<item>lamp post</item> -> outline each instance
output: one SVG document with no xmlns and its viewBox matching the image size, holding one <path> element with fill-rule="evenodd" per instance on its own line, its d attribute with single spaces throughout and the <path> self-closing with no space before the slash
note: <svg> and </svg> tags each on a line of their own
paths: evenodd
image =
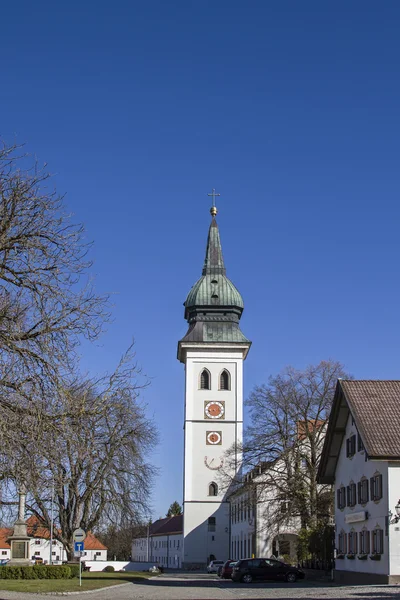
<svg viewBox="0 0 400 600">
<path fill-rule="evenodd" d="M 395 506 L 395 509 L 396 513 L 394 516 L 391 510 L 390 509 L 388 515 L 389 519 L 389 524 L 393 524 L 398 523 L 398 522 L 400 519 L 400 498 Z"/>
</svg>

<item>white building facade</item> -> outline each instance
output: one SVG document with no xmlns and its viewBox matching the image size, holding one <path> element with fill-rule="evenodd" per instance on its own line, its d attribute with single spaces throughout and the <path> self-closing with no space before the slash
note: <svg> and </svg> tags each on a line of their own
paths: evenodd
<svg viewBox="0 0 400 600">
<path fill-rule="evenodd" d="M 335 488 L 335 549 L 335 580 L 347 583 L 391 583 L 400 581 L 400 525 L 397 521 L 394 507 L 399 503 L 400 491 L 400 439 L 397 428 L 400 424 L 400 420 L 396 415 L 400 401 L 400 381 L 343 381 L 339 380 L 337 388 L 319 472 L 319 478 L 324 483 L 333 483 Z"/>
<path fill-rule="evenodd" d="M 61 564 L 67 561 L 67 553 L 63 545 L 57 539 L 50 540 L 50 532 L 46 529 L 40 526 L 36 532 L 34 527 L 28 525 L 28 534 L 32 537 L 29 541 L 29 560 L 37 562 L 41 562 L 44 564 Z M 84 543 L 84 560 L 107 560 L 107 549 L 93 534 L 89 533 L 87 538 Z M 8 539 L 13 530 L 8 528 L 0 529 L 0 562 L 10 560 L 11 556 L 11 551 Z M 32 517 L 28 522 L 32 522 Z"/>
<path fill-rule="evenodd" d="M 189 325 L 188 332 L 178 345 L 178 358 L 185 366 L 184 466 L 184 528 L 183 567 L 204 566 L 212 559 L 227 560 L 230 554 L 230 518 L 228 492 L 222 491 L 219 482 L 219 472 L 228 468 L 224 461 L 225 451 L 234 448 L 229 460 L 232 479 L 240 472 L 241 460 L 238 447 L 242 440 L 243 418 L 243 363 L 251 344 L 240 331 L 239 322 L 243 309 L 243 301 L 238 291 L 226 275 L 218 229 L 215 219 L 216 210 L 214 206 L 211 210 L 212 218 L 208 237 L 206 255 L 202 276 L 191 289 L 185 303 L 185 316 Z"/>
<path fill-rule="evenodd" d="M 263 557 L 267 558 L 272 556 L 296 563 L 297 559 L 297 543 L 298 533 L 301 527 L 301 520 L 297 517 L 291 517 L 288 502 L 280 500 L 277 496 L 276 489 L 270 482 L 268 463 L 264 463 L 246 475 L 243 484 L 231 497 L 231 559 L 238 559 L 256 557 Z M 279 467 L 279 461 L 272 466 L 275 472 Z"/>
<path fill-rule="evenodd" d="M 132 543 L 132 562 L 151 562 L 158 566 L 165 568 L 178 569 L 182 568 L 183 536 L 183 516 L 180 515 L 159 520 L 150 525 L 146 535 L 142 537 L 134 539 Z"/>
</svg>

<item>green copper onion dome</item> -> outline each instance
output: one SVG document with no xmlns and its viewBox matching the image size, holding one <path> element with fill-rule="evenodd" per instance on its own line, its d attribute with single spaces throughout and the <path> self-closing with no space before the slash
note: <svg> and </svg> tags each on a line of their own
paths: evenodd
<svg viewBox="0 0 400 600">
<path fill-rule="evenodd" d="M 214 205 L 211 210 L 212 220 L 209 229 L 205 259 L 201 278 L 197 281 L 191 289 L 184 304 L 185 308 L 185 318 L 189 324 L 189 329 L 186 335 L 181 341 L 234 342 L 248 342 L 238 326 L 244 307 L 242 296 L 234 285 L 227 277 L 223 258 L 219 232 L 215 216 L 217 211 Z"/>
</svg>

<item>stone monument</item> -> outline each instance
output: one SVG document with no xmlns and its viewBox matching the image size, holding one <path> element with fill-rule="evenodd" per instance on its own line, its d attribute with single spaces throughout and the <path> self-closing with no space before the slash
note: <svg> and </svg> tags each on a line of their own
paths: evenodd
<svg viewBox="0 0 400 600">
<path fill-rule="evenodd" d="M 30 538 L 27 534 L 27 525 L 25 521 L 25 511 L 26 493 L 25 486 L 21 486 L 19 493 L 19 502 L 18 517 L 14 525 L 13 534 L 8 538 L 11 546 L 11 558 L 7 565 L 14 566 L 24 566 L 31 565 L 32 562 L 29 558 L 29 546 Z"/>
</svg>

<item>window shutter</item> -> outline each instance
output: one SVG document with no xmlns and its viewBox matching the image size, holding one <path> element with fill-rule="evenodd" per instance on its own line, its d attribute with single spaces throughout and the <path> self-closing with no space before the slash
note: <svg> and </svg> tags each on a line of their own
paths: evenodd
<svg viewBox="0 0 400 600">
<path fill-rule="evenodd" d="M 382 497 L 382 474 L 379 474 L 376 479 L 377 479 L 376 484 L 377 489 L 376 492 L 376 499 L 381 499 Z"/>
<path fill-rule="evenodd" d="M 338 488 L 337 491 L 337 506 L 340 510 L 341 507 L 341 503 L 340 501 L 341 499 L 340 488 Z"/>
<path fill-rule="evenodd" d="M 362 503 L 361 482 L 360 480 L 357 485 L 358 497 L 358 503 L 360 504 Z"/>
<path fill-rule="evenodd" d="M 346 439 L 346 457 L 349 457 L 349 439 Z"/>
<path fill-rule="evenodd" d="M 370 552 L 370 532 L 368 531 L 364 531 L 365 539 L 365 552 L 368 553 Z"/>
<path fill-rule="evenodd" d="M 370 480 L 370 494 L 371 500 L 372 502 L 375 498 L 374 489 L 374 477 L 371 477 Z"/>
<path fill-rule="evenodd" d="M 382 529 L 378 531 L 379 539 L 379 551 L 382 555 L 383 553 L 383 531 Z"/>
<path fill-rule="evenodd" d="M 346 491 L 347 489 L 347 506 L 351 506 L 350 488 L 350 487 L 351 486 L 347 486 Z"/>
</svg>

